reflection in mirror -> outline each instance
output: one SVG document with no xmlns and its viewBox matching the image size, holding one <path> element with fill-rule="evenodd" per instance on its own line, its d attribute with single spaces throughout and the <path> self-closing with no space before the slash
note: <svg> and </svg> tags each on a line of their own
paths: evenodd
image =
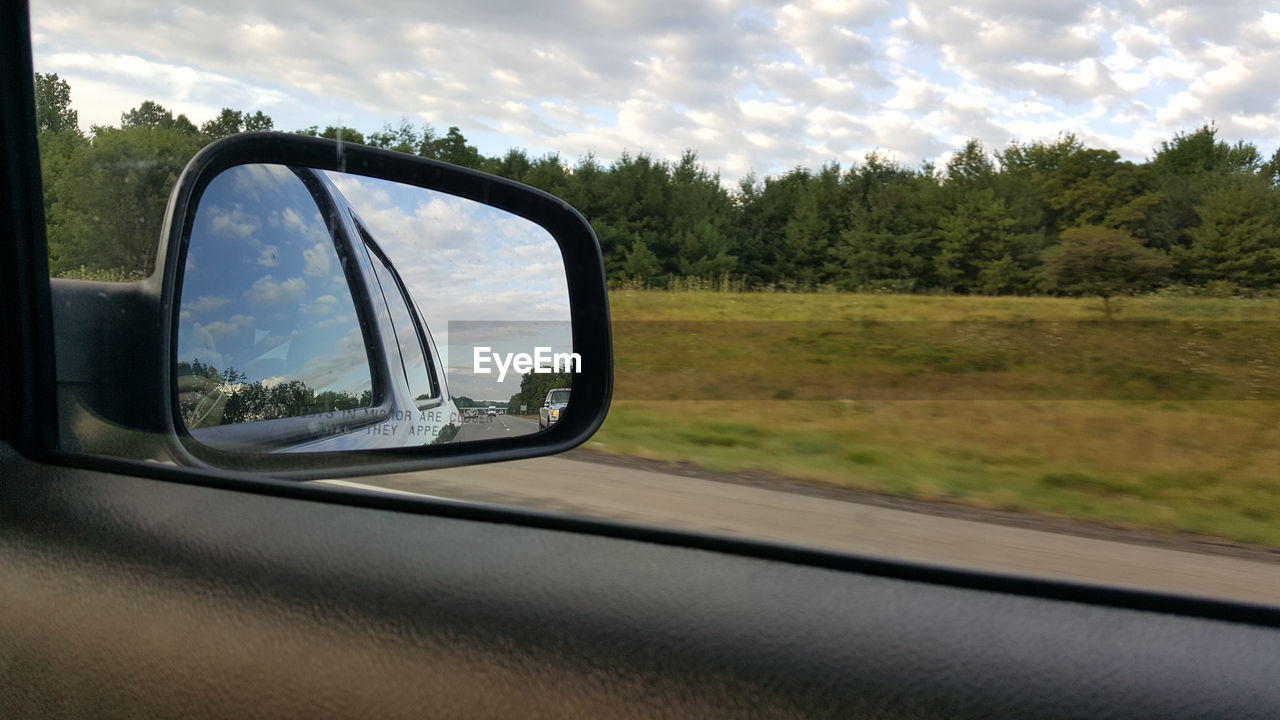
<svg viewBox="0 0 1280 720">
<path fill-rule="evenodd" d="M 412 186 L 346 174 L 262 164 L 234 167 L 214 177 L 199 199 L 187 246 L 180 296 L 176 364 L 178 417 L 195 440 L 218 449 L 238 451 L 327 451 L 498 439 L 533 433 L 558 421 L 574 371 L 567 289 L 561 253 L 553 237 L 537 224 L 474 201 Z"/>
</svg>

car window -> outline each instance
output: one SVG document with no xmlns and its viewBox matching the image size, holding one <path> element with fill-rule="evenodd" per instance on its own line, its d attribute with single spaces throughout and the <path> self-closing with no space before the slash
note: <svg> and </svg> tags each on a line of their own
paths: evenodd
<svg viewBox="0 0 1280 720">
<path fill-rule="evenodd" d="M 397 275 L 363 226 L 357 222 L 357 227 L 365 247 L 372 261 L 395 335 L 401 359 L 402 371 L 414 400 L 421 407 L 430 406 L 439 393 L 435 379 L 435 372 L 427 352 L 423 331 L 416 315 L 410 308 L 410 301 Z"/>
<path fill-rule="evenodd" d="M 188 429 L 265 420 L 368 407 L 372 404 L 372 370 L 362 329 L 357 318 L 350 285 L 330 231 L 309 189 L 293 170 L 280 165 L 250 165 L 234 167 L 216 176 L 205 190 L 187 244 L 177 339 L 177 366 L 180 412 Z"/>
<path fill-rule="evenodd" d="M 34 4 L 33 30 L 50 268 L 55 278 L 129 283 L 152 276 L 167 196 L 187 159 L 212 140 L 264 128 L 361 144 L 494 174 L 555 195 L 592 223 L 607 280 L 614 360 L 610 415 L 582 449 L 538 462 L 365 479 L 370 487 L 532 507 L 969 568 L 1279 602 L 1280 323 L 1280 132 L 1272 85 L 1280 60 L 1280 14 L 1263 4 L 838 2 L 590 3 L 555 16 L 532 4 L 492 12 L 481 2 L 423 10 L 409 2 L 325 13 L 237 4 L 162 12 L 68 0 Z M 555 241 L 483 214 L 458 213 L 458 197 L 391 190 L 353 174 L 334 180 L 385 254 L 370 253 L 413 397 L 456 401 L 467 438 L 546 429 L 557 390 L 571 383 L 556 373 L 478 373 L 472 359 L 481 347 L 507 356 L 570 342 L 564 269 Z M 253 382 L 312 381 L 281 358 L 234 345 L 263 335 L 272 344 L 317 317 L 301 309 L 322 299 L 308 275 L 261 266 L 253 255 L 237 296 L 242 304 L 257 280 L 307 282 L 284 321 L 227 303 L 207 317 L 194 294 L 184 363 L 228 350 Z M 331 387 L 358 398 L 371 381 L 363 369 Z M 610 488 L 660 488 L 619 501 Z M 443 279 L 436 266 L 450 259 L 460 270 Z"/>
</svg>

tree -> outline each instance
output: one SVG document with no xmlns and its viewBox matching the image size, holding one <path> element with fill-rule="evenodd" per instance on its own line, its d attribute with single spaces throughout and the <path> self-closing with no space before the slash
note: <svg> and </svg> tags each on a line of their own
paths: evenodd
<svg viewBox="0 0 1280 720">
<path fill-rule="evenodd" d="M 385 123 L 380 131 L 369 134 L 367 143 L 375 147 L 411 154 L 415 154 L 423 141 L 431 132 L 429 125 L 424 127 L 423 131 L 417 130 L 407 118 L 401 118 L 398 125 L 394 126 L 389 123 Z"/>
<path fill-rule="evenodd" d="M 1117 296 L 1128 295 L 1152 288 L 1164 279 L 1173 265 L 1169 256 L 1159 251 L 1144 247 L 1140 242 L 1126 231 L 1098 226 L 1082 226 L 1063 231 L 1059 244 L 1043 252 L 1043 273 L 1048 289 L 1071 295 L 1089 295 L 1101 298 L 1105 315 L 1109 320 L 1115 314 L 1110 300 Z"/>
<path fill-rule="evenodd" d="M 121 128 L 140 128 L 172 130 L 188 135 L 196 135 L 199 131 L 196 127 L 185 115 L 181 114 L 175 117 L 168 109 L 150 100 L 146 100 L 137 107 L 122 113 L 121 120 Z"/>
<path fill-rule="evenodd" d="M 1207 194 L 1195 210 L 1200 221 L 1199 225 L 1190 229 L 1191 245 L 1175 248 L 1174 257 L 1186 276 L 1201 283 L 1213 280 L 1226 281 L 1245 288 L 1273 287 L 1280 283 L 1280 211 L 1275 194 L 1263 177 L 1238 177 L 1223 186 Z"/>
<path fill-rule="evenodd" d="M 486 164 L 485 171 L 513 180 L 521 181 L 527 173 L 531 170 L 533 165 L 526 151 L 522 148 L 511 148 L 500 158 L 492 158 Z"/>
<path fill-rule="evenodd" d="M 1166 248 L 1185 247 L 1192 243 L 1190 231 L 1201 222 L 1196 209 L 1207 195 L 1222 184 L 1228 178 L 1267 173 L 1268 167 L 1255 147 L 1244 142 L 1230 145 L 1217 139 L 1217 127 L 1207 124 L 1189 133 L 1179 133 L 1172 140 L 1162 142 L 1148 166 L 1155 190 L 1161 195 L 1161 201 L 1150 211 L 1149 228 L 1144 235 L 1150 245 Z"/>
<path fill-rule="evenodd" d="M 995 174 L 995 167 L 990 157 L 978 139 L 969 139 L 961 150 L 957 151 L 948 162 L 946 168 L 946 173 L 948 180 L 962 187 L 988 187 Z"/>
<path fill-rule="evenodd" d="M 843 290 L 888 290 L 907 292 L 922 288 L 932 280 L 931 268 L 936 247 L 937 212 L 935 208 L 937 185 L 932 174 L 916 173 L 885 162 L 872 154 L 856 173 L 856 194 L 848 227 L 832 250 L 835 282 Z"/>
<path fill-rule="evenodd" d="M 720 277 L 736 268 L 737 258 L 733 255 L 734 247 L 730 233 L 731 216 L 734 210 L 732 199 L 721 183 L 718 173 L 712 172 L 699 162 L 697 153 L 687 149 L 670 171 L 671 194 L 670 231 L 675 258 L 674 271 L 680 275 L 707 278 Z"/>
<path fill-rule="evenodd" d="M 89 140 L 78 126 L 78 114 L 71 106 L 69 83 L 54 74 L 36 73 L 34 77 L 37 122 L 42 176 L 44 188 L 43 198 L 46 220 L 58 199 L 57 185 L 76 156 L 84 151 L 89 144 Z"/>
<path fill-rule="evenodd" d="M 629 279 L 638 279 L 647 284 L 661 273 L 662 268 L 655 254 L 648 248 L 643 239 L 637 239 L 632 246 L 625 252 L 625 261 L 622 268 L 622 274 Z"/>
<path fill-rule="evenodd" d="M 512 395 L 507 404 L 508 411 L 513 414 L 519 413 L 521 406 L 525 406 L 525 412 L 536 414 L 541 406 L 548 392 L 553 389 L 571 387 L 572 375 L 568 373 L 536 373 L 530 372 L 522 375 L 520 391 Z"/>
<path fill-rule="evenodd" d="M 71 108 L 70 89 L 68 82 L 62 79 L 55 73 L 50 74 L 34 73 L 37 129 L 39 133 L 57 133 L 68 131 L 80 134 L 78 123 L 78 113 Z"/>
<path fill-rule="evenodd" d="M 269 130 L 273 128 L 273 122 L 271 118 L 260 111 L 250 114 L 229 108 L 223 108 L 218 115 L 200 126 L 200 133 L 212 140 L 242 132 Z"/>
<path fill-rule="evenodd" d="M 797 198 L 791 215 L 784 226 L 779 263 L 782 274 L 790 280 L 804 286 L 816 286 L 832 280 L 834 269 L 827 264 L 843 230 L 848 226 L 849 188 L 842 185 L 840 166 L 833 164 L 823 167 L 817 175 L 810 176 Z"/>
<path fill-rule="evenodd" d="M 1159 198 L 1149 192 L 1147 174 L 1132 163 L 1121 161 L 1116 151 L 1081 148 L 1062 158 L 1060 166 L 1046 177 L 1042 186 L 1046 205 L 1053 213 L 1052 220 L 1056 230 L 1081 225 L 1104 225 L 1110 227 L 1121 227 L 1128 224 L 1131 232 L 1140 226 L 1147 211 Z"/>
<path fill-rule="evenodd" d="M 51 272 L 56 273 L 84 266 L 95 269 L 119 270 L 144 276 L 152 270 L 169 193 L 184 165 L 204 143 L 203 136 L 173 126 L 136 124 L 124 128 L 98 127 L 92 141 L 70 155 L 46 184 L 55 199 L 49 209 L 47 230 Z"/>
<path fill-rule="evenodd" d="M 266 115 L 261 110 L 257 110 L 251 115 L 245 114 L 243 121 L 243 129 L 245 132 L 258 131 L 268 131 L 274 129 L 274 123 L 271 117 Z"/>
<path fill-rule="evenodd" d="M 739 258 L 740 270 L 751 284 L 774 285 L 783 279 L 784 270 L 781 265 L 786 225 L 793 214 L 799 198 L 812 176 L 809 170 L 798 167 L 778 177 L 766 177 L 760 182 L 750 175 L 739 182 L 734 222 L 730 229 L 737 241 L 736 252 Z"/>
<path fill-rule="evenodd" d="M 569 191 L 571 180 L 566 168 L 558 154 L 554 153 L 549 153 L 534 160 L 531 166 L 520 180 L 525 183 L 559 197 L 564 197 Z"/>
<path fill-rule="evenodd" d="M 337 140 L 348 143 L 355 144 L 367 144 L 363 134 L 352 128 L 344 126 L 327 126 L 323 131 L 319 133 L 319 137 Z"/>
<path fill-rule="evenodd" d="M 212 140 L 238 133 L 242 131 L 244 118 L 242 112 L 228 108 L 223 108 L 218 115 L 200 126 L 200 132 Z"/>
<path fill-rule="evenodd" d="M 934 271 L 940 287 L 955 292 L 980 292 L 990 294 L 1025 292 L 1031 289 L 1031 268 L 1042 245 L 1042 238 L 1035 234 L 1022 231 L 1017 220 L 991 189 L 977 189 L 962 195 L 955 209 L 941 217 L 938 222 L 939 249 L 934 261 Z"/>
<path fill-rule="evenodd" d="M 451 126 L 444 137 L 430 137 L 425 139 L 419 149 L 421 156 L 435 159 L 469 168 L 480 169 L 483 159 L 477 148 L 468 144 L 465 137 L 457 126 Z"/>
</svg>

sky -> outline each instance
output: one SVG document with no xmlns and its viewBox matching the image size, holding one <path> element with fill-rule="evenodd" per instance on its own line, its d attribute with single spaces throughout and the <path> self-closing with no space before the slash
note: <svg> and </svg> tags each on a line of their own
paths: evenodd
<svg viewBox="0 0 1280 720">
<path fill-rule="evenodd" d="M 235 369 L 249 382 L 275 383 L 300 380 L 316 391 L 338 391 L 356 396 L 372 387 L 369 365 L 350 290 L 326 225 L 303 182 L 285 167 L 276 165 L 252 165 L 233 167 L 214 178 L 201 197 L 191 233 L 183 278 L 178 337 L 178 360 L 188 362 L 199 361 L 223 371 Z"/>
<path fill-rule="evenodd" d="M 477 202 L 413 186 L 331 171 L 330 179 L 349 202 L 397 271 L 428 327 L 442 361 L 451 394 L 479 399 L 505 401 L 520 389 L 518 373 L 509 373 L 501 383 L 496 372 L 474 373 L 474 347 L 489 347 L 491 352 L 532 354 L 539 345 L 557 352 L 572 351 L 568 289 L 562 256 L 554 237 L 538 224 Z"/>
<path fill-rule="evenodd" d="M 367 133 L 404 118 L 443 130 L 454 124 L 486 155 L 521 146 L 535 154 L 555 151 L 570 162 L 590 152 L 608 161 L 626 150 L 673 158 L 689 147 L 726 181 L 837 161 L 847 166 L 876 150 L 909 165 L 942 161 L 971 136 L 992 148 L 1072 132 L 1090 146 L 1112 148 L 1128 159 L 1141 160 L 1172 135 L 1213 121 L 1226 140 L 1248 139 L 1269 155 L 1280 143 L 1274 78 L 1280 77 L 1280 5 L 1263 1 L 1186 3 L 1173 0 L 1126 0 L 1094 4 L 1075 0 L 986 0 L 964 4 L 943 0 L 799 0 L 791 3 L 744 0 L 550 0 L 536 3 L 495 0 L 367 0 L 357 3 L 322 0 L 238 0 L 157 6 L 135 0 L 33 0 L 32 15 L 36 70 L 66 77 L 82 125 L 118 123 L 120 113 L 150 98 L 201 123 L 223 107 L 268 113 L 283 130 L 342 123 Z"/>
<path fill-rule="evenodd" d="M 332 390 L 357 395 L 370 388 L 369 363 L 349 287 L 325 223 L 303 183 L 289 170 L 276 164 L 233 167 L 214 178 L 200 200 L 186 259 L 179 328 L 179 360 L 197 360 L 224 370 L 234 367 L 250 382 L 275 383 L 299 379 L 316 391 Z M 545 229 L 522 218 L 460 197 L 388 181 L 335 172 L 327 173 L 397 272 L 425 321 L 440 356 L 451 394 L 504 401 L 519 390 L 519 376 L 513 372 L 501 383 L 496 373 L 474 373 L 472 347 L 488 347 L 500 353 L 534 353 L 539 345 L 560 353 L 572 351 L 566 278 L 559 246 Z"/>
<path fill-rule="evenodd" d="M 317 392 L 331 390 L 356 396 L 372 387 L 369 361 L 349 286 L 325 222 L 302 181 L 285 166 L 258 164 L 233 167 L 215 177 L 200 198 L 187 253 L 181 301 L 178 346 L 179 361 L 204 363 L 225 371 L 234 367 L 247 382 L 280 383 L 298 379 Z M 519 373 L 475 372 L 473 347 L 488 347 L 491 352 L 534 354 L 540 346 L 555 354 L 573 351 L 567 284 L 561 253 L 554 238 L 538 224 L 480 203 L 423 188 L 333 171 L 328 175 L 397 272 L 427 325 L 453 396 L 504 401 L 520 389 Z"/>
</svg>

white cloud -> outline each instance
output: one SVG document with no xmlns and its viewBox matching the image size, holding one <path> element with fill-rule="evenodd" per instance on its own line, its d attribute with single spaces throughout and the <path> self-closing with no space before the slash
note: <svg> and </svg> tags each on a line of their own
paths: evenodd
<svg viewBox="0 0 1280 720">
<path fill-rule="evenodd" d="M 245 293 L 245 297 L 252 302 L 262 304 L 272 304 L 295 301 L 301 298 L 306 288 L 305 281 L 299 277 L 276 281 L 268 274 L 255 281 Z"/>
<path fill-rule="evenodd" d="M 230 302 L 229 298 L 216 297 L 210 296 L 200 296 L 194 301 L 182 304 L 182 310 L 188 312 L 195 314 L 203 314 L 211 312 Z"/>
<path fill-rule="evenodd" d="M 303 250 L 304 267 L 303 274 L 313 277 L 326 277 L 330 275 L 331 271 L 330 255 L 334 252 L 332 246 L 325 243 L 318 243 L 313 246 Z"/>
<path fill-rule="evenodd" d="M 278 249 L 275 245 L 265 245 L 260 252 L 257 262 L 260 266 L 269 267 L 274 267 L 279 264 Z"/>
<path fill-rule="evenodd" d="M 214 321 L 201 326 L 206 333 L 216 342 L 238 333 L 241 328 L 252 326 L 255 318 L 241 314 L 235 314 L 226 320 Z"/>
<path fill-rule="evenodd" d="M 797 0 L 772 3 L 699 0 L 680 2 L 564 0 L 516 5 L 496 0 L 434 4 L 428 9 L 404 0 L 360 6 L 361 22 L 353 23 L 350 4 L 243 1 L 157 11 L 134 3 L 64 0 L 33 7 L 37 69 L 67 77 L 82 123 L 116 123 L 123 111 L 150 97 L 201 122 L 225 106 L 271 113 L 283 129 L 342 123 L 368 131 L 399 118 L 458 126 L 490 156 L 519 145 L 537 154 L 557 150 L 570 160 L 591 151 L 608 160 L 627 150 L 675 158 L 690 146 L 729 183 L 748 171 L 775 172 L 884 149 L 908 163 L 939 159 L 969 135 L 997 143 L 1035 130 L 1076 129 L 1140 160 L 1155 140 L 1215 119 L 1227 138 L 1247 137 L 1269 150 L 1280 138 L 1266 118 L 1276 115 L 1274 79 L 1280 71 L 1280 11 L 1264 0 L 1192 4 L 1170 0 L 1082 3 L 1071 0 L 982 0 L 961 4 L 946 0 Z M 246 232 L 247 225 L 226 219 L 222 231 Z M 313 234 L 323 229 L 306 222 L 298 228 Z"/>
<path fill-rule="evenodd" d="M 335 295 L 322 295 L 311 302 L 301 305 L 302 311 L 309 314 L 326 315 L 335 312 L 338 306 L 338 301 Z"/>
<path fill-rule="evenodd" d="M 210 227 L 214 234 L 226 237 L 246 238 L 252 235 L 258 228 L 256 219 L 237 208 L 227 209 L 214 206 L 206 206 L 200 208 L 210 215 Z"/>
</svg>

